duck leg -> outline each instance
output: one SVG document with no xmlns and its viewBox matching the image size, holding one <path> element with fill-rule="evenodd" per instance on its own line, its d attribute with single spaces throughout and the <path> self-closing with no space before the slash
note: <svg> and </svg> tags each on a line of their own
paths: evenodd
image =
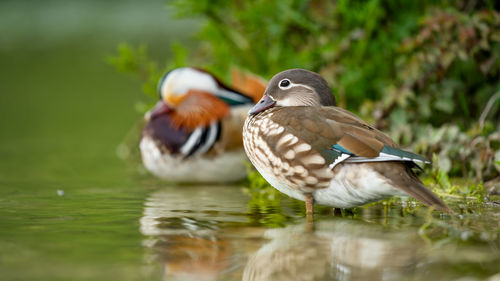
<svg viewBox="0 0 500 281">
<path fill-rule="evenodd" d="M 312 194 L 307 194 L 305 195 L 306 213 L 307 215 L 311 215 L 313 214 L 314 204 L 314 199 Z"/>
<path fill-rule="evenodd" d="M 307 194 L 305 195 L 306 213 L 306 232 L 310 232 L 313 231 L 314 227 L 313 220 L 314 200 L 313 195 L 311 194 Z"/>
</svg>

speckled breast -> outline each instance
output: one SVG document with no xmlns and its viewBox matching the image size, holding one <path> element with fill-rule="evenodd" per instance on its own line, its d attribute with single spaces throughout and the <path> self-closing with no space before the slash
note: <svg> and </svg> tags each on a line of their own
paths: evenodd
<svg viewBox="0 0 500 281">
<path fill-rule="evenodd" d="M 333 176 L 333 172 L 329 168 L 324 158 L 307 143 L 302 140 L 295 134 L 287 128 L 286 117 L 281 115 L 280 108 L 271 108 L 261 113 L 251 116 L 246 119 L 243 131 L 243 135 L 244 147 L 247 154 L 252 163 L 267 181 L 276 188 L 292 197 L 303 200 L 303 193 L 311 193 L 318 189 L 324 188 L 328 187 Z"/>
</svg>

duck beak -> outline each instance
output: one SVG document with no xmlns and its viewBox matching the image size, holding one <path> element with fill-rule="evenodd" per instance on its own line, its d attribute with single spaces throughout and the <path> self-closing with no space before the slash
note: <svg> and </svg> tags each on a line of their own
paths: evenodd
<svg viewBox="0 0 500 281">
<path fill-rule="evenodd" d="M 167 114 L 173 111 L 174 110 L 165 103 L 165 102 L 160 100 L 157 103 L 152 109 L 145 114 L 145 120 L 148 121 L 154 119 L 159 116 L 162 115 Z"/>
<path fill-rule="evenodd" d="M 248 113 L 248 115 L 253 115 L 263 111 L 274 106 L 276 103 L 277 102 L 270 97 L 271 96 L 265 95 L 260 99 L 260 100 Z"/>
</svg>

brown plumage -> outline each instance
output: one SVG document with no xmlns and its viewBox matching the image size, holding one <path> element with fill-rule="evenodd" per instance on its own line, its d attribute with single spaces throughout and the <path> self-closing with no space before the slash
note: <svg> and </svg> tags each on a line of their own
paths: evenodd
<svg viewBox="0 0 500 281">
<path fill-rule="evenodd" d="M 223 101 L 212 94 L 204 91 L 190 89 L 185 95 L 175 110 L 171 114 L 172 121 L 177 129 L 181 128 L 191 133 L 195 128 L 202 126 L 204 127 L 215 121 L 221 120 L 229 115 L 230 107 Z"/>
<path fill-rule="evenodd" d="M 244 143 L 247 154 L 254 165 L 271 184 L 281 191 L 297 199 L 306 200 L 311 197 L 318 203 L 338 207 L 351 207 L 397 195 L 408 194 L 425 204 L 444 212 L 451 212 L 447 205 L 438 197 L 426 188 L 412 170 L 416 162 L 427 162 L 423 157 L 402 150 L 385 134 L 371 126 L 349 111 L 333 106 L 330 97 L 322 97 L 327 94 L 333 97 L 330 91 L 325 90 L 325 82 L 313 73 L 298 69 L 281 72 L 271 80 L 263 98 L 251 111 L 244 128 Z M 306 101 L 307 105 L 301 106 L 300 101 Z M 307 95 L 307 99 L 303 99 L 302 95 Z"/>
</svg>

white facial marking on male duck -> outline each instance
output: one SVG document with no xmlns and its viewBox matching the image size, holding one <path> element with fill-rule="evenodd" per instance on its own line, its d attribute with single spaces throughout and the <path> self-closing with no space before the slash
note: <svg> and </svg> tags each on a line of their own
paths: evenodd
<svg viewBox="0 0 500 281">
<path fill-rule="evenodd" d="M 180 68 L 172 71 L 168 76 L 166 80 L 162 86 L 162 92 L 166 92 L 171 91 L 170 95 L 171 94 L 177 95 L 181 95 L 192 89 L 208 91 L 213 93 L 217 91 L 218 86 L 215 80 L 207 73 L 201 72 L 197 70 L 190 68 Z M 193 83 L 194 80 L 197 83 Z"/>
</svg>

